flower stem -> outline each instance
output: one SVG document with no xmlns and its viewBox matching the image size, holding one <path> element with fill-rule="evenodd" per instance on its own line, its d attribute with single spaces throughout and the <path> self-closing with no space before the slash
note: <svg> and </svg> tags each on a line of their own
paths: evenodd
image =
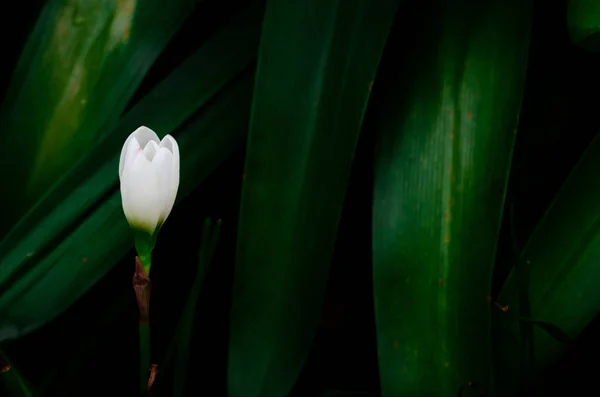
<svg viewBox="0 0 600 397">
<path fill-rule="evenodd" d="M 150 328 L 148 323 L 143 323 L 141 320 L 139 323 L 139 332 L 140 354 L 140 389 L 142 392 L 147 391 L 147 387 L 149 375 L 150 365 Z"/>
<path fill-rule="evenodd" d="M 140 314 L 139 317 L 139 332 L 140 354 L 140 389 L 142 392 L 146 391 L 150 367 L 150 334 L 149 311 L 150 296 L 152 283 L 139 257 L 136 256 L 136 267 L 132 282 L 136 297 Z"/>
</svg>

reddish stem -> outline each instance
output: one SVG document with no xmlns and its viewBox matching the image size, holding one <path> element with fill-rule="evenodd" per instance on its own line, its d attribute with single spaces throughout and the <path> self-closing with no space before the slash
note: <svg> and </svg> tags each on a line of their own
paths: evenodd
<svg viewBox="0 0 600 397">
<path fill-rule="evenodd" d="M 147 324 L 149 323 L 149 307 L 152 283 L 149 277 L 146 273 L 140 259 L 136 255 L 136 267 L 132 282 L 136 297 L 140 313 L 140 323 Z"/>
</svg>

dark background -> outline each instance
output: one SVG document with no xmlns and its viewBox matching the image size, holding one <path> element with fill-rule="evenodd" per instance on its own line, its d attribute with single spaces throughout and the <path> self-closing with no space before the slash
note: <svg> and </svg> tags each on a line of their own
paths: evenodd
<svg viewBox="0 0 600 397">
<path fill-rule="evenodd" d="M 587 52 L 570 43 L 566 27 L 566 1 L 539 1 L 535 2 L 527 81 L 513 161 L 492 286 L 492 296 L 497 295 L 513 264 L 513 242 L 522 247 L 565 179 L 600 128 L 600 55 Z M 158 359 L 164 355 L 194 276 L 202 222 L 205 217 L 223 220 L 222 232 L 216 256 L 205 280 L 195 321 L 194 339 L 188 389 L 192 395 L 225 395 L 229 308 L 243 159 L 240 152 L 175 208 L 163 228 L 155 250 L 151 277 L 153 281 L 151 313 L 152 329 L 152 356 Z M 131 285 L 135 255 L 133 248 L 129 255 L 79 301 L 51 323 L 8 347 L 6 352 L 34 385 L 46 384 L 48 395 L 136 395 L 138 383 L 137 307 Z M 364 130 L 359 143 L 340 227 L 320 329 L 309 358 L 295 391 L 295 395 L 316 395 L 325 389 L 378 394 L 378 377 L 371 279 L 371 170 L 373 146 L 369 130 Z M 543 389 L 554 394 L 580 395 L 598 392 L 595 383 L 600 365 L 593 362 L 599 353 L 600 318 L 581 334 L 575 346 L 557 363 L 549 369 Z M 204 0 L 153 67 L 133 100 L 137 100 L 201 43 L 241 0 Z M 17 24 L 1 24 L 4 58 L 0 65 L 0 92 L 4 93 L 22 46 L 44 2 L 15 2 L 8 19 L 19 19 Z M 510 223 L 510 205 L 514 211 L 514 236 Z"/>
</svg>

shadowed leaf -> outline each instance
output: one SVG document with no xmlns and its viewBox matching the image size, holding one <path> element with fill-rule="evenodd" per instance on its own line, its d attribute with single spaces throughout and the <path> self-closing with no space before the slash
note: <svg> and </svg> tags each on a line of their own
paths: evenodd
<svg viewBox="0 0 600 397">
<path fill-rule="evenodd" d="M 231 397 L 280 397 L 290 392 L 303 366 L 316 331 L 352 160 L 371 86 L 397 5 L 395 0 L 268 0 L 262 32 L 242 192 L 229 344 L 228 392 Z"/>
</svg>

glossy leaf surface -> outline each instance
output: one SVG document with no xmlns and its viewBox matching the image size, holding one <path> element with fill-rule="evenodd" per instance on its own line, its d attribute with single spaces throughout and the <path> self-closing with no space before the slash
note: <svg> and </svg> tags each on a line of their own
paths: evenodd
<svg viewBox="0 0 600 397">
<path fill-rule="evenodd" d="M 480 2 L 476 0 L 454 1 L 441 0 L 407 4 L 401 8 L 376 81 L 372 112 L 368 115 L 376 132 L 373 219 L 373 263 L 375 307 L 381 388 L 383 396 L 455 396 L 464 384 L 472 381 L 490 391 L 489 295 L 492 269 L 526 70 L 530 22 L 530 3 L 519 0 Z"/>
<path fill-rule="evenodd" d="M 238 236 L 237 258 L 234 283 L 229 354 L 228 385 L 230 397 L 276 397 L 287 395 L 294 385 L 307 357 L 317 327 L 338 225 L 355 148 L 372 83 L 396 8 L 396 0 L 268 0 L 263 24 L 245 168 Z"/>
</svg>

